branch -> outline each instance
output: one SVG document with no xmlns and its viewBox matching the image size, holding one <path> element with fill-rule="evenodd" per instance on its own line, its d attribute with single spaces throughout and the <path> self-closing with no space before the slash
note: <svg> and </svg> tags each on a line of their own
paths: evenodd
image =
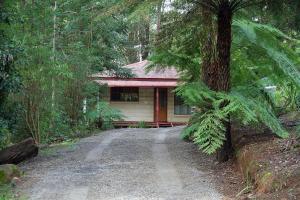
<svg viewBox="0 0 300 200">
<path fill-rule="evenodd" d="M 264 0 L 252 1 L 254 0 L 248 0 L 242 1 L 244 0 L 237 0 L 241 2 L 239 3 L 233 8 L 233 12 L 235 12 L 241 9 L 243 9 L 251 6 L 256 5 L 263 3 L 264 3 Z"/>
<path fill-rule="evenodd" d="M 219 0 L 194 0 L 196 1 L 192 1 L 192 2 L 201 6 L 205 8 L 210 10 L 211 12 L 216 13 L 217 13 L 219 6 Z"/>
<path fill-rule="evenodd" d="M 233 11 L 237 9 L 243 2 L 245 0 L 234 0 L 236 1 L 232 1 L 230 4 L 230 7 L 232 10 Z"/>
</svg>

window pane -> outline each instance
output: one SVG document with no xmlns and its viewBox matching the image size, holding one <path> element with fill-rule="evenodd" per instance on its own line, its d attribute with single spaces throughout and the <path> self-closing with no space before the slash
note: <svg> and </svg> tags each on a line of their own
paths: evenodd
<svg viewBox="0 0 300 200">
<path fill-rule="evenodd" d="M 187 105 L 185 105 L 183 100 L 180 96 L 174 95 L 174 114 L 177 115 L 190 115 L 191 113 L 191 107 Z"/>
<path fill-rule="evenodd" d="M 133 102 L 139 101 L 139 88 L 123 88 L 118 87 L 114 88 L 111 88 L 111 101 L 124 101 L 128 102 L 135 101 Z"/>
<path fill-rule="evenodd" d="M 111 101 L 119 101 L 120 100 L 120 96 L 121 88 L 111 88 Z"/>
</svg>

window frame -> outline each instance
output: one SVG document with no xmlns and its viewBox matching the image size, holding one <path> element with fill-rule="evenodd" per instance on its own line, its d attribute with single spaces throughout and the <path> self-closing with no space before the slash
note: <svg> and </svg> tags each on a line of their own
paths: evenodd
<svg viewBox="0 0 300 200">
<path fill-rule="evenodd" d="M 127 103 L 134 102 L 139 102 L 140 96 L 140 92 L 139 87 L 111 87 L 110 90 L 110 102 L 129 102 Z M 121 93 L 130 94 L 135 94 L 137 95 L 137 99 L 135 100 L 126 100 L 121 98 Z M 117 90 L 115 89 L 119 89 L 119 93 L 118 95 L 120 96 L 119 99 L 117 99 L 113 98 L 113 90 Z M 125 89 L 125 93 L 124 91 Z M 129 91 L 126 91 L 127 90 Z"/>
</svg>

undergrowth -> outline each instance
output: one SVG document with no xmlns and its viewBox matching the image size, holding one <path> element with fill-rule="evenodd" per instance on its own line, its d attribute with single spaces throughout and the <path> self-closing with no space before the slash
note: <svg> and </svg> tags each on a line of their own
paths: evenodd
<svg viewBox="0 0 300 200">
<path fill-rule="evenodd" d="M 11 184 L 7 184 L 9 185 L 1 185 L 0 188 L 0 200 L 26 200 L 26 198 L 25 197 L 21 197 L 15 194 L 14 191 L 14 190 Z"/>
</svg>

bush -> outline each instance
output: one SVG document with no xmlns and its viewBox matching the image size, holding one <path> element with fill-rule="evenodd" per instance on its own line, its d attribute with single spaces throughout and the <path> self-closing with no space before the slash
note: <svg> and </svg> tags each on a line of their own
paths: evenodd
<svg viewBox="0 0 300 200">
<path fill-rule="evenodd" d="M 8 128 L 8 123 L 5 121 L 1 119 L 0 120 L 0 149 L 3 149 L 8 146 L 11 142 L 11 134 Z"/>
<path fill-rule="evenodd" d="M 99 123 L 99 119 L 100 120 L 101 128 L 105 130 L 108 129 L 113 128 L 113 126 L 112 122 L 118 120 L 122 120 L 124 117 L 120 111 L 114 108 L 110 107 L 108 103 L 106 102 L 98 102 L 95 106 L 95 107 L 90 110 L 87 114 L 87 117 L 89 124 L 94 124 Z"/>
</svg>

